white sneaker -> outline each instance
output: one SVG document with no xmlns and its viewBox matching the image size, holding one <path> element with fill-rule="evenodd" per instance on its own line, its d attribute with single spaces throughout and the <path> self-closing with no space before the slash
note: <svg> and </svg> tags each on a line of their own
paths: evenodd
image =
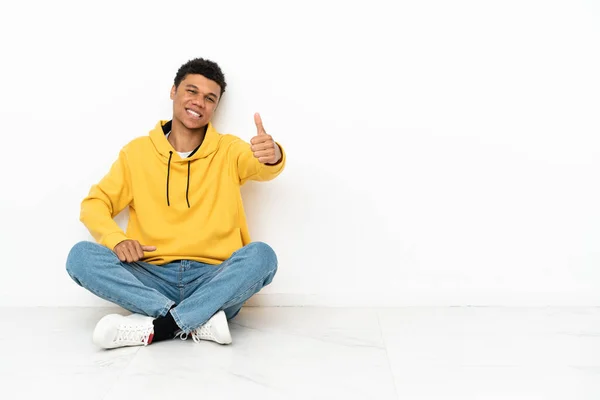
<svg viewBox="0 0 600 400">
<path fill-rule="evenodd" d="M 232 343 L 232 340 L 225 313 L 221 310 L 211 317 L 206 323 L 195 329 L 191 333 L 193 340 L 197 343 L 201 340 L 207 340 L 216 342 L 220 344 L 228 344 Z"/>
<path fill-rule="evenodd" d="M 145 316 L 138 314 L 133 314 L 128 316 L 124 316 L 117 314 L 110 314 L 102 318 L 97 324 L 93 333 L 93 342 L 98 346 L 106 349 L 110 349 L 127 346 L 134 346 L 147 345 L 151 342 L 154 330 L 153 322 L 154 318 Z"/>
</svg>

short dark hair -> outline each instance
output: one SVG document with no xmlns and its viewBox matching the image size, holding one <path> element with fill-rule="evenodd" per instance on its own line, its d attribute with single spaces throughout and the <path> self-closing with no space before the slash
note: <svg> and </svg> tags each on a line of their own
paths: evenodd
<svg viewBox="0 0 600 400">
<path fill-rule="evenodd" d="M 176 89 L 184 78 L 190 74 L 198 74 L 203 76 L 208 79 L 215 81 L 221 87 L 221 95 L 225 92 L 226 84 L 224 75 L 217 63 L 213 62 L 213 61 L 201 58 L 196 58 L 187 62 L 180 67 L 175 77 L 174 82 Z"/>
</svg>

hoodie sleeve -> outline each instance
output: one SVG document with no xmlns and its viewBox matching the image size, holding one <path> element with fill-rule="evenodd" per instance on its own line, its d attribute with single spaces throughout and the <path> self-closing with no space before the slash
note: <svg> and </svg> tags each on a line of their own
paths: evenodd
<svg viewBox="0 0 600 400">
<path fill-rule="evenodd" d="M 282 172 L 285 167 L 286 161 L 286 154 L 282 146 L 276 142 L 276 144 L 281 148 L 282 158 L 276 165 L 268 165 L 260 163 L 257 158 L 254 157 L 250 144 L 247 143 L 240 139 L 232 144 L 233 155 L 236 161 L 237 176 L 238 176 L 240 185 L 242 185 L 249 180 L 262 181 L 272 180 Z"/>
<path fill-rule="evenodd" d="M 119 157 L 113 164 L 108 174 L 104 176 L 98 184 L 92 186 L 88 195 L 81 203 L 80 221 L 85 225 L 97 242 L 107 247 L 112 250 L 121 241 L 128 239 L 125 234 L 114 220 L 113 218 L 127 206 L 132 202 L 132 194 L 129 177 L 129 172 L 126 157 L 126 153 L 122 150 L 119 155 Z"/>
</svg>

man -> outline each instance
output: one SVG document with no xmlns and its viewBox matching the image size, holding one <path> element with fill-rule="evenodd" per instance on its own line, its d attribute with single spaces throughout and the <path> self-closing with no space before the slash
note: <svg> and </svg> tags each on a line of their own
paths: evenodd
<svg viewBox="0 0 600 400">
<path fill-rule="evenodd" d="M 171 121 L 159 121 L 149 135 L 135 139 L 124 147 L 107 175 L 93 187 L 81 205 L 81 220 L 98 243 L 80 242 L 70 251 L 66 264 L 68 273 L 76 283 L 98 296 L 131 311 L 131 315 L 110 314 L 101 319 L 95 327 L 92 341 L 102 348 L 147 345 L 179 336 L 185 340 L 190 334 L 194 341 L 209 340 L 228 345 L 232 341 L 227 322 L 239 312 L 244 302 L 271 282 L 277 270 L 277 258 L 273 250 L 265 243 L 251 243 L 239 188 L 248 180 L 266 181 L 275 178 L 284 169 L 286 157 L 281 147 L 265 131 L 259 113 L 254 116 L 257 132 L 249 144 L 234 136 L 219 134 L 210 122 L 227 85 L 219 65 L 209 60 L 194 59 L 180 67 L 169 96 L 173 101 L 173 115 Z M 126 234 L 121 230 L 113 218 L 127 206 L 130 216 Z"/>
</svg>

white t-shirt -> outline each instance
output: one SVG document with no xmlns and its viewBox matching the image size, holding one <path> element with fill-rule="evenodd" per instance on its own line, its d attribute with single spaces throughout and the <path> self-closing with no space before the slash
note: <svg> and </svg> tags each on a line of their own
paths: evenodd
<svg viewBox="0 0 600 400">
<path fill-rule="evenodd" d="M 183 159 L 187 158 L 192 152 L 193 151 L 188 151 L 190 152 L 177 152 L 180 156 Z M 171 132 L 169 132 L 165 135 L 168 140 L 168 138 Z"/>
</svg>

